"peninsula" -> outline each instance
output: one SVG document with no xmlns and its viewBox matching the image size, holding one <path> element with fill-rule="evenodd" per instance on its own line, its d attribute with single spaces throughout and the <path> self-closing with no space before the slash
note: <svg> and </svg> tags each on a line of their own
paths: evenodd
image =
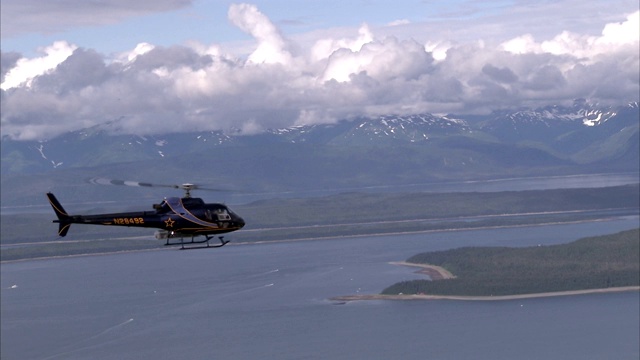
<svg viewBox="0 0 640 360">
<path fill-rule="evenodd" d="M 432 280 L 417 280 L 400 282 L 383 290 L 381 294 L 334 297 L 339 301 L 388 299 L 392 300 L 439 299 L 478 300 L 504 300 L 534 297 L 570 295 L 589 293 L 640 290 L 640 228 L 609 235 L 585 238 L 568 244 L 519 248 L 497 247 L 469 247 L 419 254 L 403 262 L 393 264 L 421 267 L 420 272 L 429 276 Z"/>
</svg>

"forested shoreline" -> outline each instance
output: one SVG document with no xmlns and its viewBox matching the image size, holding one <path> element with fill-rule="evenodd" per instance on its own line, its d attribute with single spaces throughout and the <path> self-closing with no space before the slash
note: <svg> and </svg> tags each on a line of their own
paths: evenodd
<svg viewBox="0 0 640 360">
<path fill-rule="evenodd" d="M 639 210 L 640 184 L 600 188 L 538 190 L 483 193 L 351 193 L 312 198 L 263 200 L 233 207 L 248 223 L 243 230 L 229 234 L 224 238 L 236 243 L 252 243 L 266 241 L 292 241 L 306 239 L 325 239 L 349 236 L 358 236 L 523 226 L 591 221 L 618 216 L 637 215 Z M 162 243 L 153 237 L 153 229 L 78 225 L 74 224 L 65 239 L 57 236 L 57 224 L 50 222 L 55 217 L 52 210 L 50 215 L 42 214 L 2 215 L 1 239 L 3 247 L 1 254 L 2 261 L 55 256 L 102 253 L 162 248 Z"/>
<path fill-rule="evenodd" d="M 640 228 L 615 234 L 584 238 L 567 244 L 521 248 L 497 247 L 467 247 L 443 251 L 418 254 L 408 259 L 409 263 L 429 264 L 442 267 L 454 274 L 456 278 L 433 281 L 427 280 L 416 280 L 397 283 L 383 290 L 383 295 L 416 294 L 465 296 L 497 296 L 593 289 L 602 289 L 640 285 Z"/>
</svg>

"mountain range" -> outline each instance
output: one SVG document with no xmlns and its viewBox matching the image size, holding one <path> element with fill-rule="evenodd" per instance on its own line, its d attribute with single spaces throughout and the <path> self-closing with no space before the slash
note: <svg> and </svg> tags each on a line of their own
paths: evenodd
<svg viewBox="0 0 640 360">
<path fill-rule="evenodd" d="M 483 115 L 450 115 L 419 114 L 353 118 L 330 124 L 305 125 L 282 129 L 271 129 L 255 135 L 241 135 L 234 131 L 209 131 L 142 136 L 115 134 L 119 120 L 68 133 L 52 139 L 37 141 L 17 141 L 4 137 L 0 138 L 3 204 L 24 202 L 24 193 L 68 187 L 72 184 L 87 185 L 84 179 L 97 176 L 166 183 L 195 182 L 260 191 L 282 191 L 330 188 L 352 188 L 455 179 L 486 179 L 509 176 L 532 176 L 602 172 L 637 172 L 640 167 L 640 115 L 638 102 L 616 106 L 600 106 L 579 99 L 569 106 L 556 105 L 532 109 L 502 110 Z"/>
</svg>

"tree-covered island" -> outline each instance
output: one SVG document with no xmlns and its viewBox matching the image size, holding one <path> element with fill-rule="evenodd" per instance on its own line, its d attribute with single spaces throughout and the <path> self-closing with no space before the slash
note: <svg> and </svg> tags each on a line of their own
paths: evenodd
<svg viewBox="0 0 640 360">
<path fill-rule="evenodd" d="M 419 294 L 457 296 L 497 296 L 559 292 L 579 290 L 616 288 L 640 286 L 640 228 L 609 235 L 584 238 L 568 244 L 520 248 L 498 247 L 467 247 L 449 250 L 418 254 L 407 260 L 408 263 L 436 265 L 449 271 L 456 277 L 442 280 L 416 280 L 397 283 L 383 290 L 382 295 Z"/>
</svg>

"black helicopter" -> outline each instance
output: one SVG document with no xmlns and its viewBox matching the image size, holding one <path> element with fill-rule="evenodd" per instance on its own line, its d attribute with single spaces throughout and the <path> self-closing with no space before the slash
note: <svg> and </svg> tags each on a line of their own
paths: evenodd
<svg viewBox="0 0 640 360">
<path fill-rule="evenodd" d="M 184 198 L 172 197 L 166 198 L 159 204 L 153 204 L 153 211 L 147 211 L 86 215 L 69 215 L 52 193 L 46 193 L 49 201 L 58 219 L 52 221 L 59 224 L 58 236 L 65 237 L 72 224 L 83 224 L 156 228 L 155 237 L 160 240 L 166 240 L 165 246 L 180 245 L 182 249 L 217 247 L 222 247 L 229 242 L 222 236 L 218 236 L 220 244 L 210 246 L 209 242 L 216 235 L 232 232 L 240 229 L 245 226 L 245 221 L 223 204 L 217 203 L 206 203 L 200 198 L 191 198 L 191 191 L 202 188 L 194 184 L 170 185 L 162 185 L 130 181 L 115 180 L 100 178 L 88 180 L 94 184 L 111 185 L 120 185 L 150 187 L 168 187 L 182 189 L 186 191 Z M 192 244 L 206 244 L 206 246 L 193 247 Z M 204 236 L 203 240 L 197 240 L 196 236 Z M 190 237 L 190 242 L 184 239 Z"/>
</svg>

